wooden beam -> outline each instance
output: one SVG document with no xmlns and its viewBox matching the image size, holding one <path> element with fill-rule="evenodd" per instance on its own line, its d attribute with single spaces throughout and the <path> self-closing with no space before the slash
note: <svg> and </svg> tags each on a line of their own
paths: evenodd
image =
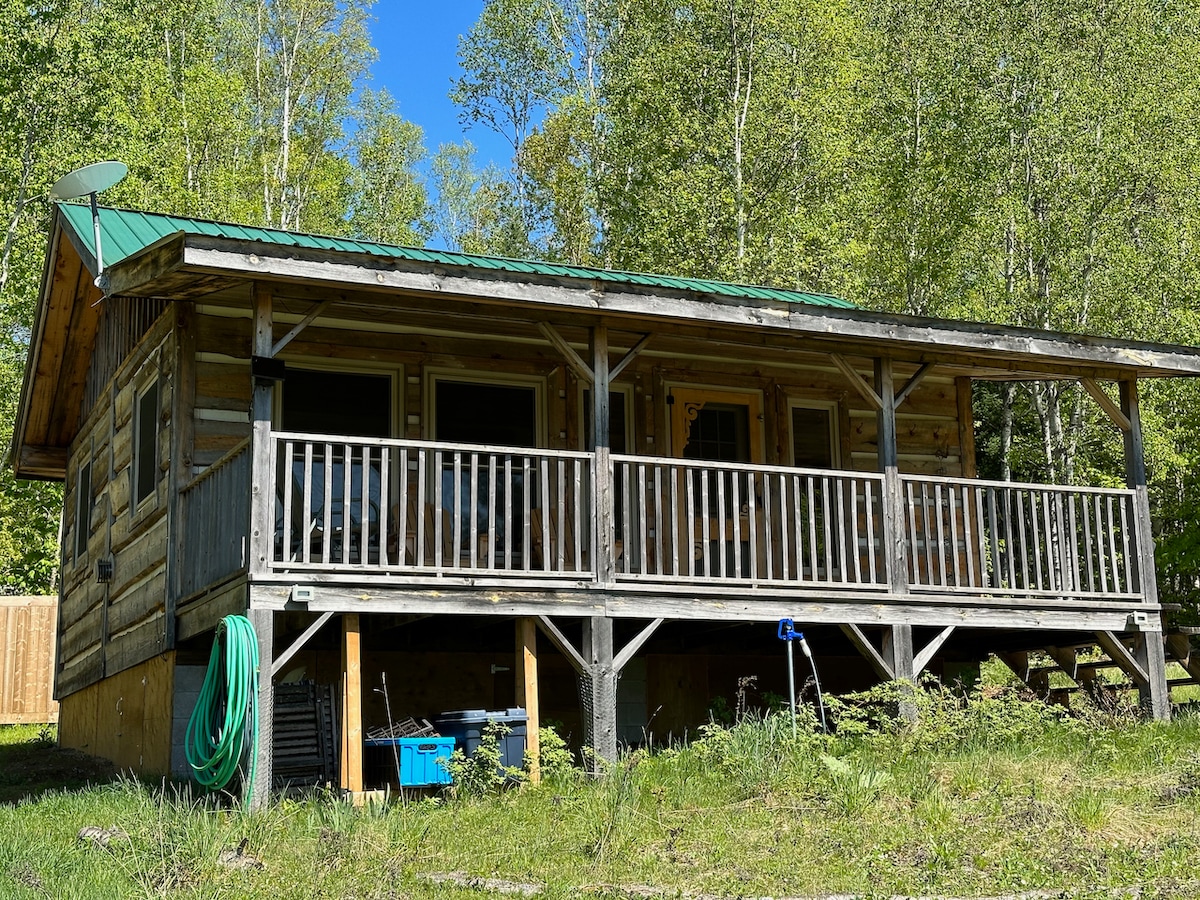
<svg viewBox="0 0 1200 900">
<path fill-rule="evenodd" d="M 937 635 L 914 657 L 913 666 L 914 677 L 918 676 L 925 670 L 936 654 L 955 630 L 955 626 L 947 626 Z"/>
<path fill-rule="evenodd" d="M 357 804 L 363 791 L 364 778 L 363 767 L 362 688 L 360 618 L 358 614 L 344 613 L 342 617 L 343 700 L 342 705 L 342 724 L 341 787 L 350 793 Z"/>
<path fill-rule="evenodd" d="M 611 458 L 609 350 L 607 326 L 597 325 L 591 329 L 593 387 L 592 392 L 593 451 L 595 455 L 592 472 L 594 508 L 592 514 L 596 523 L 596 558 L 595 565 L 597 581 L 602 585 L 612 583 L 615 578 L 615 496 L 614 475 Z"/>
<path fill-rule="evenodd" d="M 251 574 L 267 571 L 272 550 L 271 543 L 274 521 L 275 497 L 274 485 L 275 475 L 271 462 L 271 432 L 273 385 L 264 381 L 256 381 L 253 386 L 251 414 L 252 426 L 251 461 L 251 512 L 248 567 Z M 252 287 L 254 314 L 253 354 L 260 356 L 270 356 L 272 346 L 273 296 L 271 286 L 256 283 Z"/>
<path fill-rule="evenodd" d="M 935 363 L 924 363 L 917 370 L 895 396 L 894 406 L 899 407 L 912 392 L 932 371 L 936 365 Z"/>
<path fill-rule="evenodd" d="M 619 674 L 625 666 L 636 654 L 645 643 L 666 620 L 662 618 L 657 618 L 639 632 L 634 638 L 630 640 L 620 652 L 615 655 L 613 662 L 614 673 Z"/>
<path fill-rule="evenodd" d="M 1080 383 L 1122 432 L 1129 433 L 1132 426 L 1129 418 L 1121 409 L 1107 394 L 1093 378 L 1084 377 L 1080 379 Z"/>
<path fill-rule="evenodd" d="M 610 617 L 598 616 L 585 619 L 583 623 L 583 640 L 588 668 L 587 673 L 581 677 L 583 682 L 585 745 L 592 748 L 600 761 L 615 762 L 617 754 L 616 715 L 616 674 L 613 663 L 613 621 Z M 598 766 L 592 770 L 599 775 Z"/>
<path fill-rule="evenodd" d="M 617 364 L 612 367 L 609 373 L 610 380 L 615 380 L 628 365 L 632 363 L 652 339 L 653 334 L 646 334 L 629 350 Z"/>
<path fill-rule="evenodd" d="M 330 619 L 335 614 L 331 611 L 326 611 L 321 614 L 298 638 L 271 663 L 270 670 L 272 675 L 277 675 L 280 671 Z"/>
<path fill-rule="evenodd" d="M 878 677 L 884 681 L 890 681 L 894 679 L 894 672 L 888 660 L 883 657 L 857 625 L 850 623 L 842 623 L 839 627 L 855 647 L 861 655 L 865 657 Z"/>
<path fill-rule="evenodd" d="M 1085 680 L 1089 682 L 1094 680 L 1095 669 L 1081 669 L 1079 665 L 1077 647 L 1064 647 L 1050 646 L 1043 649 L 1066 675 L 1079 684 L 1083 684 Z"/>
<path fill-rule="evenodd" d="M 1149 718 L 1162 721 L 1169 720 L 1171 716 L 1171 705 L 1170 690 L 1166 678 L 1166 665 L 1163 635 L 1161 631 L 1153 630 L 1143 630 L 1136 635 L 1134 641 L 1134 656 L 1140 666 L 1147 675 L 1147 684 L 1139 686 L 1139 693 L 1142 709 Z"/>
<path fill-rule="evenodd" d="M 505 616 L 562 616 L 578 618 L 596 615 L 644 620 L 651 613 L 669 620 L 763 622 L 787 618 L 814 624 L 841 624 L 847 622 L 876 625 L 909 624 L 942 628 L 952 624 L 981 629 L 1035 629 L 1069 631 L 1125 630 L 1131 611 L 1158 613 L 1160 607 L 1146 607 L 1134 599 L 1123 605 L 1046 598 L 1032 601 L 961 596 L 915 595 L 891 596 L 875 592 L 760 588 L 750 596 L 730 592 L 729 587 L 712 585 L 652 586 L 620 582 L 608 587 L 488 584 L 481 578 L 406 580 L 392 574 L 375 579 L 347 575 L 315 577 L 311 573 L 305 583 L 314 589 L 307 610 L 368 613 Z M 250 605 L 286 611 L 296 573 L 287 573 L 276 581 L 261 576 L 250 583 Z"/>
<path fill-rule="evenodd" d="M 274 687 L 273 672 L 268 664 L 273 655 L 275 612 L 268 610 L 250 610 L 248 615 L 256 635 L 260 662 L 258 676 L 258 739 L 255 776 L 249 806 L 252 811 L 260 811 L 269 805 L 273 784 L 273 761 Z"/>
<path fill-rule="evenodd" d="M 1097 631 L 1095 635 L 1100 646 L 1109 656 L 1118 667 L 1122 669 L 1140 688 L 1146 686 L 1149 682 L 1150 676 L 1148 672 L 1117 635 L 1109 631 Z"/>
<path fill-rule="evenodd" d="M 889 587 L 892 594 L 903 595 L 908 593 L 907 551 L 904 529 L 905 504 L 898 469 L 897 433 L 894 400 L 895 396 L 892 361 L 886 358 L 875 359 L 874 367 L 875 393 L 880 402 L 876 413 L 878 469 L 884 476 L 882 514 L 884 558 Z M 894 669 L 896 679 L 905 677 L 903 672 Z"/>
<path fill-rule="evenodd" d="M 974 424 L 972 378 L 958 375 L 955 379 L 955 384 L 960 454 L 961 475 L 965 478 L 978 478 Z"/>
<path fill-rule="evenodd" d="M 1135 527 L 1136 551 L 1133 555 L 1135 579 L 1143 594 L 1146 604 L 1158 605 L 1158 594 L 1154 553 L 1153 527 L 1149 503 L 1137 383 L 1134 379 L 1119 383 L 1121 411 L 1131 425 L 1123 435 L 1127 486 L 1134 491 L 1133 516 Z"/>
<path fill-rule="evenodd" d="M 331 298 L 317 304 L 299 323 L 298 323 L 277 341 L 273 345 L 269 355 L 273 357 L 278 355 L 288 344 L 302 332 L 334 302 Z"/>
<path fill-rule="evenodd" d="M 540 752 L 539 735 L 540 721 L 537 642 L 537 620 L 532 617 L 521 617 L 516 620 L 516 704 L 526 710 L 526 751 L 529 762 L 529 779 L 532 784 L 540 784 Z"/>
<path fill-rule="evenodd" d="M 580 653 L 561 632 L 548 616 L 539 614 L 536 618 L 537 625 L 555 646 L 571 663 L 577 674 L 584 674 L 588 667 L 588 663 Z"/>
<path fill-rule="evenodd" d="M 831 353 L 830 357 L 834 364 L 843 374 L 860 395 L 877 411 L 883 409 L 884 403 L 881 395 L 847 362 L 843 356 L 837 353 Z"/>
<path fill-rule="evenodd" d="M 184 263 L 190 275 L 223 275 L 305 281 L 342 290 L 355 287 L 376 292 L 410 291 L 420 295 L 442 297 L 469 296 L 478 301 L 573 310 L 640 320 L 732 325 L 752 329 L 786 330 L 809 341 L 821 341 L 832 347 L 858 340 L 868 355 L 889 346 L 925 354 L 939 362 L 952 356 L 1009 369 L 1027 362 L 1031 371 L 1089 367 L 1144 374 L 1200 374 L 1200 355 L 1195 348 L 1064 334 L 1040 330 L 856 310 L 814 307 L 745 297 L 719 298 L 663 288 L 649 292 L 624 289 L 600 290 L 596 282 L 538 283 L 526 274 L 507 276 L 414 261 L 388 260 L 386 265 L 363 254 L 294 247 L 277 247 L 255 241 L 189 234 L 185 238 Z M 144 289 L 157 294 L 161 288 L 147 283 Z"/>
<path fill-rule="evenodd" d="M 538 322 L 537 326 L 539 330 L 559 351 L 563 355 L 567 362 L 580 378 L 590 384 L 594 381 L 593 371 L 554 327 L 545 322 Z"/>
</svg>

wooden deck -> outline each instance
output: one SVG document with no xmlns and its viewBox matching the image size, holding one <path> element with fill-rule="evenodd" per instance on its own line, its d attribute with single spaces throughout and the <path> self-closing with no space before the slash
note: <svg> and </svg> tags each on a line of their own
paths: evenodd
<svg viewBox="0 0 1200 900">
<path fill-rule="evenodd" d="M 1123 627 L 1132 609 L 1151 610 L 1140 580 L 1134 490 L 1054 486 L 913 475 L 899 475 L 900 534 L 887 535 L 887 479 L 881 474 L 610 454 L 604 473 L 595 453 L 274 432 L 268 438 L 272 488 L 256 496 L 251 484 L 251 446 L 238 448 L 186 488 L 182 500 L 189 531 L 212 537 L 186 546 L 182 568 L 189 595 L 244 571 L 252 586 L 250 604 L 279 607 L 294 599 L 295 586 L 312 586 L 312 608 L 479 610 L 485 608 L 581 615 L 703 616 L 765 619 L 803 603 L 816 620 L 881 621 L 907 616 L 913 621 L 961 623 L 1008 615 L 1013 627 L 1048 626 Z M 597 517 L 596 482 L 606 474 L 613 488 L 612 516 Z M 250 566 L 248 552 L 255 527 L 265 534 L 266 560 Z M 598 557 L 605 544 L 613 550 L 607 579 Z M 900 546 L 901 555 L 889 560 L 888 546 Z"/>
</svg>

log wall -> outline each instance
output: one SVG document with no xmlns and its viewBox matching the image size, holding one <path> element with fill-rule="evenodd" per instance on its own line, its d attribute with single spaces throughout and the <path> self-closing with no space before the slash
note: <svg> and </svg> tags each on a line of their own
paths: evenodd
<svg viewBox="0 0 1200 900">
<path fill-rule="evenodd" d="M 176 310 L 169 307 L 137 341 L 124 358 L 72 444 L 64 498 L 62 601 L 59 629 L 59 668 L 57 695 L 60 699 L 88 685 L 143 662 L 168 648 L 167 607 L 167 552 L 170 450 L 176 364 L 171 333 Z M 136 409 L 138 393 L 154 380 L 158 383 L 157 476 L 154 489 L 133 509 L 131 503 L 134 474 Z M 101 582 L 97 564 L 111 562 L 111 578 Z M 140 327 L 141 320 L 133 316 L 131 327 Z M 90 463 L 90 482 L 82 475 Z M 81 495 L 89 486 L 91 501 Z"/>
</svg>

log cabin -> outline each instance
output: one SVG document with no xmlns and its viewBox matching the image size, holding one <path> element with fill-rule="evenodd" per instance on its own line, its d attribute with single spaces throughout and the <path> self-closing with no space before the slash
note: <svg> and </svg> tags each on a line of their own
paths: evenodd
<svg viewBox="0 0 1200 900">
<path fill-rule="evenodd" d="M 235 612 L 253 621 L 261 654 L 262 791 L 270 788 L 274 689 L 298 678 L 332 686 L 338 702 L 341 786 L 363 790 L 363 725 L 450 708 L 526 707 L 532 745 L 539 721 L 554 720 L 606 758 L 622 743 L 675 739 L 706 719 L 712 700 L 759 676 L 763 686 L 782 685 L 781 617 L 807 629 L 828 680 L 855 687 L 932 671 L 949 678 L 993 651 L 1019 663 L 1038 647 L 1074 659 L 1074 647 L 1099 642 L 1136 684 L 1151 716 L 1170 715 L 1138 400 L 1139 379 L 1200 375 L 1197 349 L 866 311 L 834 297 L 796 291 L 424 250 L 109 208 L 98 210 L 107 268 L 98 278 L 91 212 L 82 205 L 56 207 L 11 454 L 18 476 L 64 482 L 56 687 L 62 741 L 148 774 L 179 770 L 180 734 L 219 621 Z M 977 381 L 1078 380 L 1124 439 L 1125 488 L 988 481 L 976 476 L 972 387 Z"/>
</svg>

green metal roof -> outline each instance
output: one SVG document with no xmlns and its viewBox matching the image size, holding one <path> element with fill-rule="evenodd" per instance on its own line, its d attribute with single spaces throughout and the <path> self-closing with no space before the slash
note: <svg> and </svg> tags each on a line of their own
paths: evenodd
<svg viewBox="0 0 1200 900">
<path fill-rule="evenodd" d="M 399 246 L 361 240 L 315 235 L 161 214 L 101 207 L 100 214 L 104 262 L 107 268 L 168 236 L 179 232 L 239 240 L 250 240 L 282 246 L 365 254 L 385 258 L 522 274 L 583 279 L 622 285 L 680 290 L 728 297 L 770 300 L 838 308 L 858 308 L 852 302 L 832 296 L 785 289 L 736 284 L 700 279 L 636 273 L 527 260 L 521 260 Z M 58 208 L 73 230 L 94 255 L 93 225 L 89 206 L 62 202 Z"/>
</svg>

